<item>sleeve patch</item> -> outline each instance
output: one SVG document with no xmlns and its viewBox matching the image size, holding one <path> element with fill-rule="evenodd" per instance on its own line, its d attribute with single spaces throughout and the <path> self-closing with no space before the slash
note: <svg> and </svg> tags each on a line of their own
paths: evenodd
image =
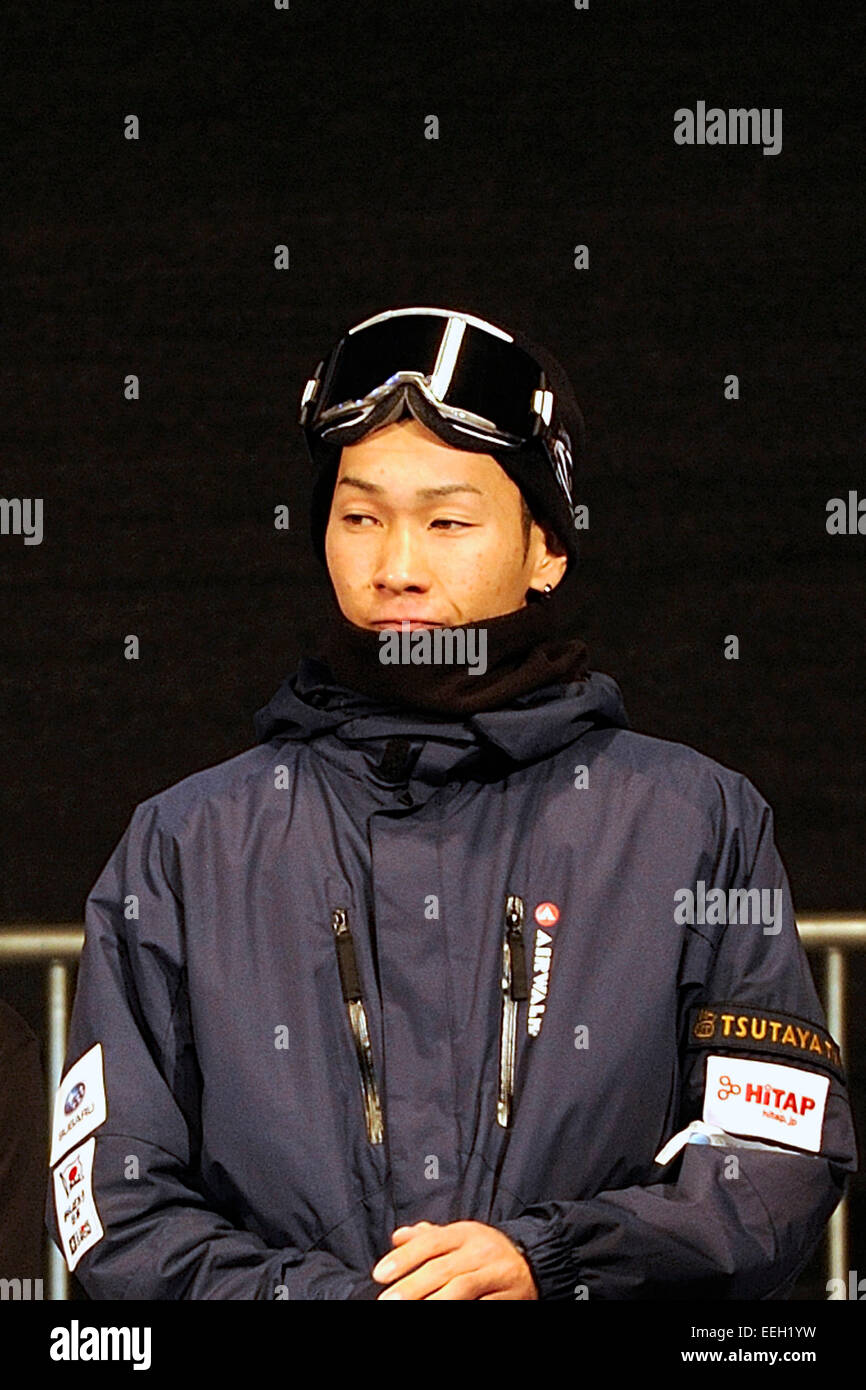
<svg viewBox="0 0 866 1390">
<path fill-rule="evenodd" d="M 731 1133 L 771 1139 L 783 1144 L 816 1152 L 820 1150 L 824 1111 L 830 1082 L 829 1077 L 797 1067 L 727 1056 L 707 1056 L 706 1079 L 702 1119 L 708 1123 L 718 1125 Z"/>
<path fill-rule="evenodd" d="M 705 1004 L 692 1009 L 690 1013 L 687 1045 L 689 1049 L 726 1050 L 775 1054 L 782 1060 L 822 1068 L 844 1084 L 845 1076 L 839 1049 L 828 1032 L 814 1023 L 782 1012 L 725 1002 Z"/>
<path fill-rule="evenodd" d="M 53 1171 L 55 1209 L 63 1253 L 70 1272 L 74 1270 L 83 1254 L 101 1239 L 104 1233 L 95 1202 L 92 1185 L 92 1174 L 96 1140 L 91 1138 L 63 1160 Z"/>
<path fill-rule="evenodd" d="M 103 1052 L 101 1043 L 97 1043 L 72 1065 L 62 1080 L 55 1095 L 52 1125 L 52 1140 L 49 1166 L 53 1167 L 60 1158 L 103 1123 L 107 1117 L 107 1109 L 103 1068 Z"/>
</svg>

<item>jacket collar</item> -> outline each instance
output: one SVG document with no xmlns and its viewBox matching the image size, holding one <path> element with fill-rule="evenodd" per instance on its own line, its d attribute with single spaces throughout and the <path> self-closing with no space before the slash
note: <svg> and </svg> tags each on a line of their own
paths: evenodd
<svg viewBox="0 0 866 1390">
<path fill-rule="evenodd" d="M 358 753 L 374 778 L 382 766 L 388 745 L 401 738 L 412 780 L 438 786 L 452 777 L 500 776 L 510 765 L 532 763 L 550 755 L 595 727 L 630 727 L 619 688 L 611 676 L 591 671 L 583 682 L 546 686 L 515 699 L 509 707 L 454 718 L 383 704 L 336 683 L 327 665 L 315 657 L 302 657 L 296 672 L 285 680 L 269 703 L 254 716 L 258 742 L 322 740 L 321 752 L 345 764 L 358 764 Z"/>
</svg>

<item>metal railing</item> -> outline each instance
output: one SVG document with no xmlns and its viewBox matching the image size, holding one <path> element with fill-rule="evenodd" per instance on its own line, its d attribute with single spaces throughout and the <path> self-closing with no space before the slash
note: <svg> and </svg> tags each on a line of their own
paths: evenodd
<svg viewBox="0 0 866 1390">
<path fill-rule="evenodd" d="M 76 962 L 84 944 L 84 928 L 80 925 L 28 924 L 0 929 L 0 965 L 43 963 L 45 968 L 46 1012 L 48 1035 L 46 1084 L 50 1130 L 55 1092 L 62 1078 L 69 1019 L 69 983 L 71 963 Z M 846 1024 L 848 977 L 846 952 L 866 948 L 866 918 L 855 913 L 822 913 L 798 918 L 798 932 L 807 951 L 822 951 L 825 958 L 824 1003 L 829 1031 L 846 1059 Z M 839 1278 L 848 1286 L 849 1254 L 849 1221 L 847 1197 L 837 1207 L 829 1223 L 826 1238 L 827 1278 Z M 48 1241 L 49 1299 L 67 1300 L 69 1288 L 67 1268 L 63 1256 L 52 1241 Z"/>
</svg>

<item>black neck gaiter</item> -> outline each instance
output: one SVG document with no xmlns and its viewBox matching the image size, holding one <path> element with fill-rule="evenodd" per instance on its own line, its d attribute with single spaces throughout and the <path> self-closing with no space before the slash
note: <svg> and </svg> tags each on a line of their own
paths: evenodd
<svg viewBox="0 0 866 1390">
<path fill-rule="evenodd" d="M 506 615 L 449 629 L 453 633 L 484 629 L 486 642 L 486 670 L 474 675 L 470 663 L 384 663 L 382 633 L 351 623 L 342 613 L 332 586 L 330 590 L 330 611 L 323 630 L 311 653 L 328 665 L 337 683 L 383 702 L 427 711 L 465 715 L 508 706 L 515 698 L 554 683 L 581 682 L 587 673 L 588 648 L 575 631 L 578 619 L 575 604 L 577 566 L 573 566 L 548 597 L 527 600 L 526 606 Z M 467 640 L 465 652 L 485 652 L 477 638 L 474 646 Z"/>
</svg>

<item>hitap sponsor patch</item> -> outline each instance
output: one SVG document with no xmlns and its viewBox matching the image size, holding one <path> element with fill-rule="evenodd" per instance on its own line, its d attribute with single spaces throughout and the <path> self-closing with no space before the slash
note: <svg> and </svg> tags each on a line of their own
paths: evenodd
<svg viewBox="0 0 866 1390">
<path fill-rule="evenodd" d="M 830 1078 L 801 1068 L 733 1057 L 712 1055 L 707 1058 L 703 1121 L 721 1126 L 727 1132 L 771 1139 L 783 1144 L 816 1152 L 820 1150 L 823 1119 Z"/>
<path fill-rule="evenodd" d="M 55 1094 L 52 1127 L 52 1140 L 49 1166 L 53 1167 L 73 1145 L 77 1145 L 107 1119 L 107 1111 L 103 1067 L 102 1043 L 97 1043 L 68 1070 Z"/>
</svg>

